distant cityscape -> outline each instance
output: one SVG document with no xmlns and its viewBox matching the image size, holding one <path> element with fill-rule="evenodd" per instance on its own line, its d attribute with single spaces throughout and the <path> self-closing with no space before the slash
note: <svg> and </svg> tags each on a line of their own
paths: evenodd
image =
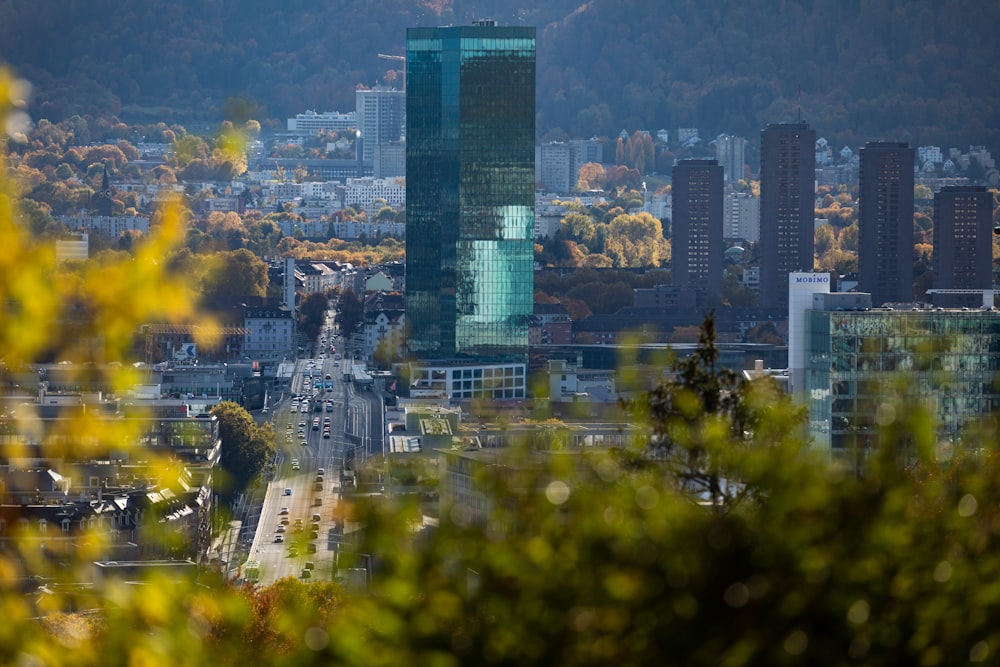
<svg viewBox="0 0 1000 667">
<path fill-rule="evenodd" d="M 300 440 L 323 448 L 346 489 L 362 483 L 375 496 L 385 492 L 385 481 L 355 478 L 355 465 L 451 449 L 437 502 L 483 507 L 488 503 L 463 471 L 465 452 L 501 448 L 516 436 L 543 440 L 540 414 L 560 422 L 575 446 L 617 446 L 633 427 L 621 404 L 663 381 L 662 351 L 690 355 L 699 345 L 698 327 L 711 313 L 720 365 L 747 380 L 771 376 L 807 411 L 810 443 L 825 456 L 861 469 L 878 444 L 879 392 L 892 373 L 907 372 L 937 417 L 940 441 L 957 444 L 967 423 L 1000 408 L 1000 313 L 996 309 L 996 191 L 1000 174 L 985 147 L 949 148 L 873 140 L 857 147 L 832 147 L 807 121 L 777 122 L 762 128 L 758 142 L 726 133 L 704 140 L 696 128 L 622 130 L 618 136 L 535 141 L 535 29 L 483 20 L 471 26 L 410 29 L 406 37 L 406 91 L 379 84 L 357 89 L 354 112 L 304 110 L 271 137 L 247 130 L 244 171 L 221 180 L 209 156 L 179 164 L 182 141 L 115 141 L 124 160 L 93 159 L 85 175 L 96 186 L 83 203 L 54 214 L 59 260 L 76 263 L 154 232 L 156 207 L 182 197 L 202 239 L 236 230 L 238 251 L 250 249 L 248 219 L 275 238 L 261 241 L 265 294 L 225 293 L 211 345 L 197 323 L 145 322 L 134 334 L 138 384 L 122 397 L 102 381 L 81 382 L 72 361 L 53 359 L 5 376 L 6 425 L 29 403 L 40 434 L 57 427 L 59 418 L 89 410 L 132 421 L 143 442 L 170 451 L 185 469 L 152 492 L 145 464 L 109 451 L 105 460 L 48 461 L 38 438 L 7 427 L 4 443 L 32 448 L 33 454 L 7 459 L 0 471 L 10 523 L 30 519 L 33 526 L 61 525 L 63 533 L 103 520 L 122 559 L 184 558 L 213 560 L 233 577 L 232 558 L 267 551 L 253 528 L 224 557 L 207 524 L 216 496 L 212 478 L 225 447 L 213 409 L 231 400 L 265 423 L 285 423 L 290 450 L 295 411 L 333 412 L 345 431 L 332 438 L 329 422 L 300 423 Z M 331 241 L 359 248 L 405 245 L 405 261 L 330 260 Z M 624 285 L 618 295 L 599 307 L 593 286 L 551 295 L 543 290 L 574 274 Z M 142 513 L 150 511 L 171 522 L 184 545 L 143 530 Z M 306 326 L 306 303 L 318 294 L 323 321 Z M 280 480 L 277 456 L 262 471 L 273 484 Z M 278 513 L 270 495 L 256 517 Z M 918 239 L 917 216 L 934 226 Z M 626 355 L 634 365 L 626 376 L 616 370 Z M 328 493 L 322 468 L 313 489 Z M 671 173 L 656 173 L 666 155 Z"/>
</svg>

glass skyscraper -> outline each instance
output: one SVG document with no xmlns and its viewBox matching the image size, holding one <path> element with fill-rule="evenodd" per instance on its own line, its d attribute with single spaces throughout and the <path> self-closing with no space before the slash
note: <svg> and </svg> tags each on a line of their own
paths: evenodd
<svg viewBox="0 0 1000 667">
<path fill-rule="evenodd" d="M 535 96 L 536 49 L 534 27 L 499 27 L 487 19 L 470 26 L 408 29 L 407 33 L 406 150 L 407 227 L 406 242 L 406 317 L 409 329 L 408 354 L 419 360 L 436 359 L 526 361 L 533 296 L 533 271 Z"/>
</svg>

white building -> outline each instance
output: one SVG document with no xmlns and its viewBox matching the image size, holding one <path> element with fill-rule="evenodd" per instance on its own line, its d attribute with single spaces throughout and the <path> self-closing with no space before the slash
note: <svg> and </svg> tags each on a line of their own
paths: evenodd
<svg viewBox="0 0 1000 667">
<path fill-rule="evenodd" d="M 268 307 L 252 308 L 248 307 L 244 312 L 244 326 L 245 330 L 243 351 L 245 355 L 252 357 L 279 357 L 291 354 L 293 349 L 294 331 L 292 313 L 289 309 L 282 307 Z"/>
<path fill-rule="evenodd" d="M 725 194 L 723 214 L 724 218 L 724 237 L 730 239 L 739 239 L 757 243 L 760 237 L 760 200 L 749 193 L 731 192 Z"/>
<path fill-rule="evenodd" d="M 309 110 L 292 118 L 287 119 L 287 131 L 302 134 L 316 134 L 322 130 L 332 130 L 341 131 L 357 129 L 356 116 L 354 112 L 343 113 L 337 112 L 327 112 L 319 113 Z"/>
<path fill-rule="evenodd" d="M 394 309 L 380 309 L 375 312 L 367 315 L 363 324 L 363 336 L 364 346 L 362 353 L 366 359 L 372 359 L 376 351 L 382 348 L 394 358 L 402 358 L 405 324 L 405 315 L 402 310 Z"/>
<path fill-rule="evenodd" d="M 789 390 L 793 396 L 804 391 L 807 362 L 805 356 L 806 340 L 805 312 L 813 307 L 813 294 L 830 293 L 830 274 L 822 273 L 802 272 L 804 273 L 789 273 L 789 299 L 789 340 L 788 344 Z"/>
<path fill-rule="evenodd" d="M 377 85 L 374 89 L 362 89 L 356 91 L 356 114 L 357 126 L 363 141 L 362 153 L 364 162 L 374 162 L 376 146 L 385 143 L 399 142 L 405 135 L 406 109 L 405 91 Z"/>
<path fill-rule="evenodd" d="M 397 210 L 405 206 L 406 198 L 406 191 L 405 184 L 399 179 L 380 179 L 369 177 L 362 178 L 348 178 L 344 195 L 344 204 L 359 210 L 364 210 L 371 220 L 378 211 L 373 203 L 379 199 L 385 201 L 387 205 Z"/>
</svg>

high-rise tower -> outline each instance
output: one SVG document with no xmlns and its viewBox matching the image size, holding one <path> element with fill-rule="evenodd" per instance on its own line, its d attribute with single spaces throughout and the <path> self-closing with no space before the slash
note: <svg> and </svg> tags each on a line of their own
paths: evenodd
<svg viewBox="0 0 1000 667">
<path fill-rule="evenodd" d="M 406 316 L 409 328 L 408 353 L 417 359 L 526 360 L 533 295 L 534 162 L 535 118 L 535 29 L 531 27 L 499 27 L 489 19 L 470 26 L 408 29 L 407 34 L 406 149 L 407 169 Z"/>
<path fill-rule="evenodd" d="M 358 129 L 363 139 L 363 159 L 367 164 L 373 161 L 377 146 L 398 142 L 403 138 L 405 129 L 405 91 L 377 86 L 373 89 L 356 90 L 356 117 Z"/>
<path fill-rule="evenodd" d="M 673 283 L 679 287 L 692 287 L 698 289 L 703 295 L 717 297 L 721 294 L 723 279 L 723 224 L 724 168 L 713 159 L 684 159 L 672 168 L 672 178 L 673 215 L 672 222 L 672 240 L 673 244 L 672 261 Z"/>
<path fill-rule="evenodd" d="M 815 132 L 804 122 L 783 124 L 771 124 L 761 132 L 760 213 L 760 305 L 767 308 L 788 309 L 788 277 L 791 272 L 813 271 L 814 257 Z"/>
<path fill-rule="evenodd" d="M 893 142 L 869 142 L 860 150 L 859 201 L 859 276 L 858 290 L 872 293 L 872 303 L 877 306 L 888 302 L 909 302 L 913 300 L 913 207 L 915 151 L 905 143 Z"/>
<path fill-rule="evenodd" d="M 984 186 L 945 186 L 934 196 L 934 224 L 933 285 L 935 289 L 960 289 L 983 290 L 992 289 L 992 228 L 993 196 Z"/>
</svg>

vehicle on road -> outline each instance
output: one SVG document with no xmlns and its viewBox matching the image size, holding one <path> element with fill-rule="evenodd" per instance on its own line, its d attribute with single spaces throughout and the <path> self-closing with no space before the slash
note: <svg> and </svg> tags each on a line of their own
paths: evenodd
<svg viewBox="0 0 1000 667">
<path fill-rule="evenodd" d="M 279 512 L 279 515 L 288 515 L 289 511 L 287 507 L 282 507 Z"/>
<path fill-rule="evenodd" d="M 284 541 L 284 537 L 280 534 L 275 536 L 273 542 L 276 543 L 281 543 Z"/>
<path fill-rule="evenodd" d="M 275 532 L 278 533 L 282 533 L 286 532 L 286 526 L 280 524 L 276 527 Z"/>
<path fill-rule="evenodd" d="M 291 496 L 292 494 L 292 489 L 290 488 L 285 488 L 283 494 L 285 496 Z"/>
</svg>

